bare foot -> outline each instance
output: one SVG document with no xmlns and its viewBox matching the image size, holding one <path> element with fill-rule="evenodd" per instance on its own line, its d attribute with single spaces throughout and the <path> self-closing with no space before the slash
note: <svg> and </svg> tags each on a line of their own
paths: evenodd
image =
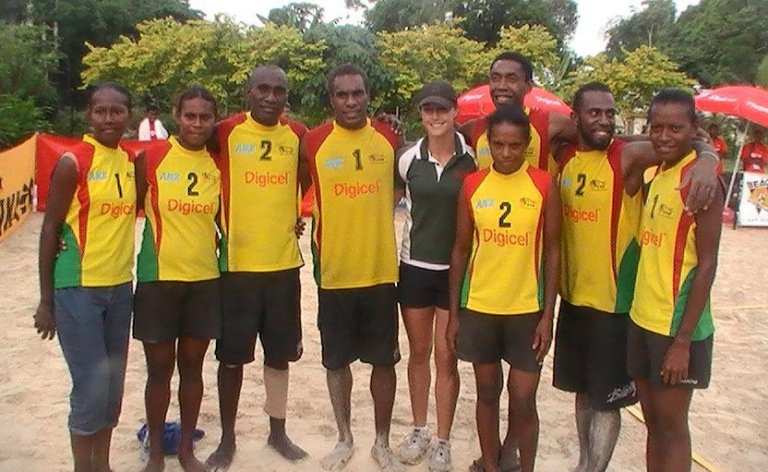
<svg viewBox="0 0 768 472">
<path fill-rule="evenodd" d="M 163 472 L 165 463 L 164 457 L 158 458 L 153 458 L 151 456 L 142 470 L 142 472 Z"/>
<path fill-rule="evenodd" d="M 217 448 L 207 459 L 205 463 L 210 470 L 214 472 L 222 472 L 228 470 L 233 460 L 234 454 L 236 450 L 236 444 L 233 442 L 221 442 Z"/>
<path fill-rule="evenodd" d="M 288 460 L 294 462 L 298 462 L 309 456 L 305 451 L 290 440 L 287 435 L 276 435 L 270 434 L 267 441 L 269 446 L 271 447 L 283 457 Z"/>
<path fill-rule="evenodd" d="M 374 444 L 371 450 L 371 455 L 380 468 L 384 472 L 404 472 L 405 468 L 404 466 L 395 455 L 389 446 L 378 442 Z"/>
<path fill-rule="evenodd" d="M 178 458 L 180 464 L 185 472 L 207 472 L 208 468 L 194 456 L 194 454 L 190 452 L 190 453 L 183 455 L 179 455 Z"/>
<path fill-rule="evenodd" d="M 347 442 L 339 441 L 331 452 L 321 460 L 321 466 L 324 470 L 333 471 L 342 470 L 350 459 L 353 453 L 354 449 L 352 441 Z"/>
</svg>

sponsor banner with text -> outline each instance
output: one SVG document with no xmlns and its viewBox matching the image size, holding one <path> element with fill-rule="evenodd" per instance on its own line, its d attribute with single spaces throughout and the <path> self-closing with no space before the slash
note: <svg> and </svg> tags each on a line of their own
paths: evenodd
<svg viewBox="0 0 768 472">
<path fill-rule="evenodd" d="M 23 223 L 33 208 L 33 192 L 35 168 L 35 157 L 36 137 L 32 136 L 26 141 L 11 149 L 0 153 L 0 242 L 6 238 Z"/>
</svg>

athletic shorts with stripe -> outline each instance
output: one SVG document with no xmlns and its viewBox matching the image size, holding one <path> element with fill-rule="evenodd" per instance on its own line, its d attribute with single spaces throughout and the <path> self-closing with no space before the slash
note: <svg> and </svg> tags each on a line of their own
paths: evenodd
<svg viewBox="0 0 768 472">
<path fill-rule="evenodd" d="M 287 362 L 297 361 L 303 354 L 300 303 L 300 291 L 299 268 L 280 271 L 259 273 L 251 272 L 223 272 L 221 278 L 223 330 L 221 339 L 216 342 L 216 358 L 224 364 L 233 365 L 247 364 L 254 361 L 256 340 L 260 337 L 263 350 L 265 364 L 274 368 L 281 368 Z"/>
<path fill-rule="evenodd" d="M 358 359 L 365 363 L 383 366 L 393 366 L 401 359 L 398 338 L 399 322 L 398 318 L 396 289 L 394 284 L 381 284 L 369 287 L 346 289 L 318 289 L 318 326 L 321 336 L 323 366 L 330 370 L 337 370 L 345 367 Z"/>
<path fill-rule="evenodd" d="M 590 408 L 600 410 L 614 410 L 636 403 L 638 399 L 635 385 L 626 370 L 627 347 L 627 330 L 630 317 L 626 314 L 608 313 L 586 307 L 573 305 L 561 299 L 557 323 L 555 339 L 553 385 L 560 390 L 577 393 L 586 393 L 589 399 Z"/>
</svg>

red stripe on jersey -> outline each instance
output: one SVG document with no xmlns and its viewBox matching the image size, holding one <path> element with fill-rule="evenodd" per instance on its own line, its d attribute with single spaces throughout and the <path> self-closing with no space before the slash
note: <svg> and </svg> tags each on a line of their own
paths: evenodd
<svg viewBox="0 0 768 472">
<path fill-rule="evenodd" d="M 475 247 L 480 241 L 480 235 L 479 230 L 474 223 L 474 217 L 473 208 L 471 204 L 471 198 L 485 179 L 490 173 L 490 168 L 486 168 L 472 173 L 465 178 L 460 197 L 464 201 L 467 208 L 468 214 L 473 226 L 473 235 Z M 474 251 L 474 254 L 468 263 L 466 272 L 469 276 L 469 282 L 471 285 L 475 262 L 478 255 L 478 251 Z"/>
<path fill-rule="evenodd" d="M 219 149 L 215 159 L 217 166 L 220 170 L 221 186 L 221 196 L 222 202 L 220 210 L 222 212 L 224 221 L 222 230 L 228 237 L 230 233 L 230 196 L 231 191 L 230 182 L 230 161 L 228 141 L 233 129 L 246 121 L 247 117 L 245 113 L 240 113 L 218 123 L 216 132 L 217 136 L 217 142 Z"/>
<path fill-rule="evenodd" d="M 562 176 L 562 172 L 565 167 L 570 160 L 575 157 L 577 149 L 575 145 L 570 144 L 562 148 L 559 158 L 558 169 L 558 183 Z"/>
<path fill-rule="evenodd" d="M 157 179 L 157 170 L 163 160 L 171 148 L 171 144 L 165 140 L 158 140 L 156 145 L 154 144 L 146 150 L 145 165 L 146 169 L 145 176 L 151 189 L 150 200 L 156 219 L 156 226 L 154 229 L 155 242 L 154 240 L 155 250 L 155 254 L 159 254 L 162 239 L 163 225 L 159 203 L 159 185 Z"/>
<path fill-rule="evenodd" d="M 540 248 L 541 234 L 543 230 L 544 214 L 547 197 L 551 187 L 552 179 L 547 171 L 539 169 L 529 166 L 526 171 L 531 180 L 536 188 L 540 193 L 542 197 L 542 205 L 537 225 L 536 235 L 534 245 L 534 258 L 539 258 Z M 539 281 L 539 265 L 540 259 L 536 259 L 534 265 L 536 280 Z"/>
<path fill-rule="evenodd" d="M 613 175 L 612 202 L 611 210 L 610 231 L 611 265 L 612 275 L 614 280 L 618 280 L 617 271 L 618 265 L 616 252 L 618 237 L 618 230 L 621 212 L 621 206 L 624 192 L 623 183 L 623 174 L 621 164 L 621 158 L 625 143 L 624 141 L 613 140 L 610 144 L 607 150 L 607 156 Z"/>
<path fill-rule="evenodd" d="M 694 217 L 683 210 L 678 225 L 675 240 L 673 263 L 673 267 L 672 300 L 676 300 L 678 294 L 684 256 L 688 232 L 691 226 L 694 222 Z M 695 158 L 680 170 L 681 181 L 695 162 Z M 689 186 L 682 189 L 679 193 L 681 199 L 684 204 L 688 194 Z"/>
<path fill-rule="evenodd" d="M 392 147 L 393 151 L 397 150 L 399 146 L 400 138 L 395 133 L 392 129 L 390 124 L 375 118 L 371 120 L 371 124 L 374 129 L 385 137 Z"/>
<path fill-rule="evenodd" d="M 79 173 L 79 187 L 77 193 L 77 197 L 80 207 L 78 215 L 79 225 L 79 233 L 80 255 L 82 259 L 86 246 L 89 216 L 90 198 L 87 177 L 93 163 L 95 148 L 90 144 L 86 143 L 82 143 L 82 147 L 78 145 L 74 152 L 76 157 Z"/>
<path fill-rule="evenodd" d="M 316 158 L 317 153 L 321 145 L 333 130 L 333 122 L 327 122 L 307 132 L 304 136 L 306 155 L 310 169 L 312 180 L 314 184 L 315 200 L 319 213 L 322 214 L 322 200 Z M 315 219 L 317 240 L 315 242 L 319 259 L 322 242 L 322 218 Z"/>
<path fill-rule="evenodd" d="M 549 126 L 549 112 L 535 108 L 531 108 L 528 115 L 531 125 L 537 132 L 540 138 L 540 147 L 537 168 L 544 170 L 548 170 L 548 157 L 550 153 Z"/>
</svg>

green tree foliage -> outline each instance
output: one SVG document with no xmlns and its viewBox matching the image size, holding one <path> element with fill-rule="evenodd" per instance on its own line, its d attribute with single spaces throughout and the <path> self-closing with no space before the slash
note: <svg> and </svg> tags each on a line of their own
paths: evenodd
<svg viewBox="0 0 768 472">
<path fill-rule="evenodd" d="M 50 32 L 46 28 L 26 25 L 10 25 L 0 22 L 0 94 L 7 95 L 15 95 L 26 99 L 30 99 L 39 106 L 51 106 L 56 102 L 55 91 L 49 80 L 49 75 L 55 70 L 59 55 L 54 42 L 50 40 Z"/>
<path fill-rule="evenodd" d="M 56 67 L 59 55 L 54 43 L 50 40 L 50 32 L 46 28 L 26 25 L 9 25 L 0 21 L 0 148 L 9 147 L 31 135 L 34 131 L 49 129 L 56 100 L 55 90 L 49 80 L 49 76 Z"/>
<path fill-rule="evenodd" d="M 621 21 L 608 30 L 609 39 L 608 50 L 612 57 L 620 57 L 622 49 L 630 51 L 642 44 L 655 46 L 679 64 L 682 71 L 695 78 L 708 87 L 725 83 L 754 82 L 758 64 L 768 52 L 768 18 L 765 0 L 703 0 L 697 5 L 689 7 L 675 20 L 674 5 L 671 0 L 649 0 L 643 4 L 646 8 Z"/>
<path fill-rule="evenodd" d="M 243 87 L 249 72 L 256 64 L 275 63 L 286 69 L 293 88 L 301 90 L 321 72 L 323 43 L 306 44 L 296 28 L 268 24 L 262 28 L 243 26 L 226 17 L 220 17 L 211 22 L 196 20 L 181 24 L 169 18 L 144 22 L 137 26 L 140 36 L 137 41 L 124 36 L 109 48 L 88 45 L 90 51 L 84 59 L 87 68 L 82 76 L 87 84 L 103 80 L 119 80 L 137 94 L 143 95 L 167 109 L 171 107 L 175 96 L 192 84 L 204 85 L 221 100 L 221 110 L 225 113 L 231 109 L 240 109 L 244 106 Z"/>
<path fill-rule="evenodd" d="M 43 131 L 50 128 L 50 124 L 45 116 L 44 109 L 37 106 L 32 98 L 23 98 L 17 95 L 12 95 L 0 94 L 0 149 L 11 147 L 16 145 L 33 134 L 37 131 Z"/>
<path fill-rule="evenodd" d="M 558 48 L 562 48 L 567 40 L 574 33 L 578 19 L 577 6 L 574 0 L 378 0 L 365 14 L 367 25 L 374 31 L 397 31 L 450 18 L 457 19 L 462 17 L 461 27 L 466 33 L 467 38 L 493 46 L 499 41 L 502 27 L 520 27 L 526 25 L 539 25 L 545 27 L 557 41 Z"/>
<path fill-rule="evenodd" d="M 488 50 L 482 62 L 484 66 L 483 75 L 479 81 L 486 82 L 488 75 L 488 67 L 495 56 L 504 51 L 515 51 L 525 55 L 530 58 L 534 66 L 534 79 L 536 83 L 549 89 L 557 88 L 557 78 L 561 76 L 559 72 L 561 60 L 557 53 L 558 46 L 556 40 L 545 27 L 538 25 L 524 25 L 519 27 L 503 27 L 500 32 L 500 38 L 495 47 Z"/>
<path fill-rule="evenodd" d="M 267 17 L 258 15 L 259 19 L 264 23 L 272 23 L 279 26 L 291 26 L 303 32 L 319 25 L 323 23 L 324 9 L 318 5 L 312 3 L 300 2 L 298 3 L 290 3 L 283 7 L 271 9 Z"/>
<path fill-rule="evenodd" d="M 644 0 L 641 4 L 644 8 L 628 17 L 622 18 L 615 22 L 606 32 L 608 39 L 606 51 L 610 57 L 622 57 L 625 50 L 631 51 L 642 45 L 655 46 L 666 44 L 676 17 L 676 9 L 674 0 Z"/>
<path fill-rule="evenodd" d="M 448 23 L 440 23 L 392 33 L 379 33 L 379 40 L 382 51 L 381 58 L 383 63 L 395 73 L 395 88 L 389 91 L 388 97 L 390 102 L 398 106 L 408 108 L 413 96 L 426 82 L 439 79 L 451 82 L 457 90 L 465 90 L 473 84 L 472 80 L 482 73 L 483 67 L 480 63 L 484 46 L 480 43 L 466 38 L 462 30 Z"/>
<path fill-rule="evenodd" d="M 645 113 L 653 94 L 664 87 L 690 87 L 694 84 L 686 75 L 679 71 L 678 65 L 657 49 L 649 46 L 641 46 L 633 51 L 623 51 L 624 58 L 611 58 L 605 53 L 589 58 L 569 77 L 563 91 L 569 102 L 577 87 L 592 81 L 605 82 L 611 89 L 615 97 L 617 106 L 626 123 L 634 117 Z"/>
<path fill-rule="evenodd" d="M 700 4 L 690 7 L 682 13 L 675 25 L 669 41 L 662 50 L 679 63 L 684 71 L 700 80 L 706 86 L 728 83 L 754 82 L 759 62 L 768 52 L 768 18 L 765 0 L 702 0 Z"/>
<path fill-rule="evenodd" d="M 756 84 L 765 88 L 768 88 L 768 55 L 763 57 L 763 58 L 758 67 L 755 79 Z"/>
</svg>

